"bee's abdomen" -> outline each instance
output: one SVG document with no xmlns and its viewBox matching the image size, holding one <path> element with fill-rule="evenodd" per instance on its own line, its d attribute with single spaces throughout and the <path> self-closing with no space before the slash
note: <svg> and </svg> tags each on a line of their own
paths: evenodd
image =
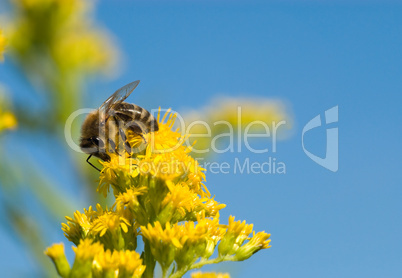
<svg viewBox="0 0 402 278">
<path fill-rule="evenodd" d="M 143 108 L 137 105 L 123 102 L 123 103 L 119 104 L 119 106 L 115 108 L 116 112 L 119 116 L 123 120 L 127 122 L 134 121 L 141 123 L 147 130 L 144 130 L 144 132 L 150 132 L 159 130 L 157 121 L 155 118 L 150 112 Z"/>
</svg>

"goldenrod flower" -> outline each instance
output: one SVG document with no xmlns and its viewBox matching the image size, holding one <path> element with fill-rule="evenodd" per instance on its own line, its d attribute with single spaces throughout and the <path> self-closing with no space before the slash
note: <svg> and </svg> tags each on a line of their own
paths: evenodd
<svg viewBox="0 0 402 278">
<path fill-rule="evenodd" d="M 72 248 L 75 253 L 76 257 L 76 259 L 83 260 L 92 260 L 95 256 L 97 254 L 103 250 L 104 250 L 102 244 L 101 244 L 97 242 L 93 242 L 93 240 L 89 239 L 83 239 L 85 240 L 81 240 L 77 247 L 72 246 Z"/>
<path fill-rule="evenodd" d="M 14 114 L 8 111 L 2 112 L 0 109 L 0 132 L 7 129 L 15 129 L 17 126 L 17 122 L 16 118 Z"/>
<path fill-rule="evenodd" d="M 110 161 L 99 161 L 103 166 L 100 176 L 100 181 L 98 186 L 97 191 L 102 193 L 106 197 L 109 190 L 109 186 L 113 186 L 111 187 L 118 192 L 121 192 L 128 188 L 130 188 L 132 179 L 139 174 L 137 164 L 137 160 L 124 156 L 120 156 L 116 154 L 109 154 L 110 157 Z"/>
<path fill-rule="evenodd" d="M 169 267 L 175 259 L 179 269 L 183 268 L 193 262 L 200 257 L 208 257 L 212 254 L 208 242 L 214 243 L 213 249 L 217 241 L 219 241 L 225 232 L 225 229 L 222 229 L 219 223 L 219 214 L 217 217 L 212 219 L 208 218 L 199 218 L 197 224 L 192 221 L 188 221 L 183 224 L 184 225 L 178 224 L 171 225 L 168 221 L 164 228 L 159 222 L 155 222 L 154 227 L 149 223 L 147 227 L 141 226 L 142 235 L 151 243 L 151 250 L 157 261 L 164 267 Z"/>
<path fill-rule="evenodd" d="M 246 224 L 245 220 L 244 222 L 238 221 L 234 221 L 235 217 L 230 216 L 227 231 L 218 248 L 219 254 L 224 256 L 227 255 L 233 255 L 239 248 L 248 237 L 248 236 L 253 230 L 253 224 Z"/>
<path fill-rule="evenodd" d="M 75 254 L 75 260 L 72 268 L 70 273 L 70 277 L 90 277 L 92 270 L 93 261 L 95 256 L 104 250 L 103 245 L 98 242 L 95 242 L 91 239 L 85 239 L 81 240 L 77 247 L 72 247 Z"/>
<path fill-rule="evenodd" d="M 140 259 L 140 255 L 134 251 L 115 251 L 107 250 L 99 252 L 95 257 L 93 264 L 94 272 L 98 274 L 101 277 L 108 277 L 107 274 L 109 273 L 113 273 L 112 277 L 141 277 L 141 276 L 145 270 L 145 266 L 142 263 L 142 259 Z"/>
<path fill-rule="evenodd" d="M 63 255 L 64 255 L 64 244 L 62 243 L 58 243 L 60 244 L 54 244 L 50 247 L 48 247 L 45 251 L 45 255 L 46 255 L 53 259 L 57 258 Z"/>
<path fill-rule="evenodd" d="M 64 244 L 62 243 L 58 243 L 60 244 L 54 244 L 50 247 L 49 247 L 45 250 L 44 254 L 50 257 L 55 265 L 58 273 L 59 273 L 59 275 L 63 277 L 67 277 L 70 271 L 70 267 L 65 255 L 64 248 Z"/>
<path fill-rule="evenodd" d="M 149 223 L 147 227 L 141 226 L 141 232 L 144 238 L 146 238 L 149 242 L 151 247 L 151 251 L 156 260 L 160 263 L 163 269 L 169 268 L 173 261 L 175 257 L 175 249 L 183 247 L 179 240 L 181 235 L 177 225 L 171 226 L 168 221 L 164 229 L 159 222 L 155 222 L 153 226 Z"/>
<path fill-rule="evenodd" d="M 92 225 L 91 223 L 92 215 L 93 214 L 89 215 L 86 213 L 82 214 L 81 212 L 77 211 L 74 214 L 74 218 L 73 218 L 66 216 L 67 222 L 67 224 L 63 223 L 62 224 L 62 229 L 67 239 L 71 241 L 77 245 L 81 239 L 86 238 L 87 235 L 91 229 Z M 90 207 L 88 211 L 92 212 L 92 207 Z"/>
<path fill-rule="evenodd" d="M 108 37 L 101 32 L 88 29 L 81 29 L 77 26 L 74 32 L 65 32 L 59 36 L 52 47 L 52 52 L 53 58 L 58 64 L 62 71 L 67 71 L 76 70 L 85 72 L 102 71 L 107 72 L 114 65 L 117 58 L 117 54 Z"/>
<path fill-rule="evenodd" d="M 130 246 L 136 246 L 130 241 L 135 240 L 138 226 L 134 220 L 125 218 L 124 215 L 114 210 L 103 209 L 98 203 L 96 212 L 90 206 L 88 210 L 84 209 L 84 213 L 77 211 L 74 214 L 74 218 L 66 217 L 68 224 L 62 223 L 62 230 L 64 231 L 67 238 L 74 243 L 77 244 L 83 239 L 90 238 L 96 238 L 107 247 L 115 246 L 116 243 L 121 244 L 133 244 Z M 124 238 L 128 232 L 130 237 L 125 240 L 128 242 L 124 242 Z"/>
<path fill-rule="evenodd" d="M 68 0 L 14 0 L 16 16 L 12 25 L 11 46 L 20 55 L 25 57 L 40 48 L 46 52 L 61 72 L 62 73 L 74 72 L 78 73 L 97 72 L 105 72 L 114 66 L 118 57 L 116 49 L 108 35 L 104 30 L 92 27 L 90 12 L 92 8 L 90 1 Z M 43 55 L 44 53 L 37 52 L 36 55 Z"/>
<path fill-rule="evenodd" d="M 104 167 L 101 172 L 98 190 L 106 196 L 109 191 L 109 185 L 121 192 L 137 183 L 143 186 L 149 186 L 149 184 L 141 184 L 140 180 L 149 182 L 149 175 L 154 179 L 158 179 L 165 182 L 173 181 L 177 183 L 184 182 L 197 194 L 201 195 L 202 197 L 211 195 L 203 183 L 205 180 L 205 171 L 194 158 L 189 155 L 191 150 L 185 146 L 183 138 L 179 132 L 171 130 L 176 116 L 168 112 L 161 118 L 158 114 L 159 130 L 147 135 L 149 143 L 144 151 L 138 154 L 132 154 L 136 157 L 127 157 L 111 154 L 111 160 L 107 162 L 101 162 Z M 129 135 L 128 139 L 131 145 L 138 143 L 138 136 Z M 138 175 L 146 178 L 142 179 Z"/>
<path fill-rule="evenodd" d="M 4 52 L 6 47 L 6 43 L 7 41 L 4 35 L 3 34 L 2 30 L 0 28 L 0 61 L 3 61 L 4 58 L 3 55 Z"/>
<path fill-rule="evenodd" d="M 271 247 L 269 244 L 271 240 L 269 239 L 270 235 L 264 232 L 259 232 L 256 234 L 254 230 L 253 233 L 253 237 L 245 244 L 238 249 L 235 256 L 236 260 L 240 260 L 239 261 L 247 259 L 252 255 L 260 250 L 269 248 Z"/>
<path fill-rule="evenodd" d="M 226 206 L 211 198 L 208 190 L 203 183 L 205 179 L 204 169 L 199 166 L 196 160 L 189 155 L 190 149 L 183 145 L 183 136 L 177 131 L 172 131 L 175 116 L 165 114 L 160 121 L 160 130 L 146 135 L 147 144 L 145 149 L 140 150 L 144 139 L 140 142 L 136 134 L 129 134 L 130 146 L 137 146 L 138 152 L 115 154 L 110 154 L 110 161 L 102 162 L 103 168 L 100 174 L 99 191 L 106 195 L 111 185 L 116 200 L 111 209 L 104 209 L 98 204 L 95 211 L 90 207 L 82 213 L 76 212 L 73 218 L 67 217 L 68 223 L 62 226 L 68 239 L 79 245 L 77 250 L 88 248 L 86 252 L 78 253 L 71 272 L 90 275 L 92 272 L 93 277 L 140 277 L 143 273 L 147 277 L 152 277 L 156 261 L 161 265 L 163 277 L 170 273 L 170 278 L 182 277 L 187 271 L 204 265 L 226 261 L 238 261 L 246 259 L 259 250 L 269 248 L 270 235 L 263 232 L 254 233 L 252 224 L 248 224 L 244 221 L 236 221 L 231 215 L 227 225 L 220 223 L 219 211 Z M 138 236 L 143 238 L 144 249 L 141 259 L 136 252 Z M 228 278 L 228 274 L 205 273 L 207 274 L 193 274 L 194 277 L 211 277 Z M 83 256 L 92 262 L 92 268 L 83 260 Z M 218 246 L 218 257 L 211 258 Z"/>
<path fill-rule="evenodd" d="M 191 190 L 188 185 L 184 183 L 176 184 L 171 183 L 167 183 L 170 192 L 166 196 L 162 202 L 162 206 L 163 210 L 162 214 L 159 220 L 164 222 L 169 221 L 178 222 L 183 219 L 189 213 L 194 211 L 203 204 L 199 195 Z"/>
<path fill-rule="evenodd" d="M 228 273 L 224 273 L 206 272 L 195 272 L 191 273 L 191 278 L 230 278 L 230 275 Z"/>
<path fill-rule="evenodd" d="M 116 196 L 116 200 L 115 204 L 117 208 L 118 211 L 120 211 L 127 207 L 128 208 L 133 208 L 139 205 L 138 196 L 145 194 L 147 190 L 147 187 L 143 186 L 137 188 L 133 187 L 129 189 L 125 192 L 121 193 L 120 194 Z"/>
<path fill-rule="evenodd" d="M 196 261 L 198 257 L 209 258 L 212 254 L 217 242 L 220 240 L 225 233 L 225 229 L 223 229 L 219 223 L 219 214 L 214 218 L 206 218 L 202 216 L 198 219 L 197 223 L 190 221 L 185 222 L 184 225 L 178 225 L 181 229 L 181 236 L 180 241 L 183 247 L 177 251 L 175 258 L 178 268 L 182 269 Z"/>
<path fill-rule="evenodd" d="M 121 228 L 125 233 L 127 233 L 129 224 L 128 220 L 127 220 L 119 215 L 111 212 L 105 212 L 105 213 L 97 218 L 94 222 L 92 228 L 92 230 L 96 235 L 98 232 L 100 237 L 104 236 L 107 231 L 111 231 L 113 234 L 117 229 Z"/>
</svg>

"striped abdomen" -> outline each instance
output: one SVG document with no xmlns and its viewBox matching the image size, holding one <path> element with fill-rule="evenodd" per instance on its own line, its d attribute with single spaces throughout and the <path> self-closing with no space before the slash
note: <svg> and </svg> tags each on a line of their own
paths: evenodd
<svg viewBox="0 0 402 278">
<path fill-rule="evenodd" d="M 154 116 L 145 109 L 137 105 L 129 103 L 124 102 L 117 104 L 113 107 L 115 115 L 127 124 L 133 122 L 139 125 L 144 133 L 150 133 L 148 132 L 158 131 L 158 123 Z"/>
</svg>

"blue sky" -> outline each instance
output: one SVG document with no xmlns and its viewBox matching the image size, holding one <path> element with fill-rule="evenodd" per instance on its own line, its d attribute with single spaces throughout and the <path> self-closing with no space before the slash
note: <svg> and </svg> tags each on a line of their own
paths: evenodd
<svg viewBox="0 0 402 278">
<path fill-rule="evenodd" d="M 241 175 L 207 174 L 207 186 L 218 201 L 228 204 L 220 216 L 225 220 L 230 214 L 254 224 L 256 230 L 264 230 L 272 234 L 272 248 L 258 253 L 249 260 L 241 263 L 229 263 L 214 269 L 231 272 L 232 277 L 402 277 L 402 245 L 400 238 L 402 231 L 402 194 L 400 165 L 402 134 L 401 126 L 402 52 L 402 5 L 395 2 L 372 1 L 368 4 L 339 2 L 322 4 L 317 1 L 289 2 L 202 2 L 176 1 L 171 3 L 118 1 L 99 1 L 96 14 L 97 20 L 115 36 L 125 55 L 121 75 L 113 80 L 96 80 L 89 85 L 91 92 L 86 104 L 92 108 L 100 104 L 110 92 L 131 81 L 141 79 L 141 84 L 136 91 L 135 102 L 147 108 L 161 106 L 175 109 L 198 108 L 208 103 L 216 95 L 239 96 L 254 96 L 281 99 L 287 102 L 295 120 L 293 136 L 278 143 L 278 152 L 258 155 L 247 152 L 228 154 L 216 157 L 216 161 L 233 161 L 235 157 L 248 158 L 253 161 L 265 161 L 270 156 L 286 163 L 286 175 Z M 302 127 L 315 116 L 336 105 L 339 107 L 339 121 L 335 126 L 339 128 L 339 171 L 334 173 L 316 164 L 304 154 L 301 144 Z M 306 148 L 322 157 L 325 152 L 325 126 L 306 134 Z M 259 145 L 269 144 L 262 139 Z"/>
<path fill-rule="evenodd" d="M 237 2 L 233 4 L 226 2 L 155 4 L 121 2 L 116 5 L 105 1 L 100 3 L 98 17 L 117 37 L 127 56 L 126 68 L 119 82 L 107 84 L 111 88 L 137 78 L 142 80 L 138 100 L 151 106 L 188 107 L 199 107 L 208 102 L 216 94 L 235 96 L 261 96 L 269 98 L 281 98 L 289 103 L 295 119 L 294 135 L 290 139 L 278 143 L 278 152 L 265 156 L 246 153 L 218 156 L 217 161 L 231 161 L 236 157 L 249 157 L 254 161 L 264 161 L 270 155 L 287 164 L 287 175 L 207 175 L 207 184 L 217 199 L 228 205 L 222 213 L 222 219 L 231 214 L 255 224 L 256 229 L 269 231 L 272 235 L 272 248 L 261 252 L 247 262 L 226 264 L 223 270 L 232 270 L 232 277 L 262 277 L 264 272 L 269 277 L 400 277 L 402 273 L 401 232 L 402 195 L 400 163 L 402 134 L 400 106 L 401 102 L 402 28 L 402 5 L 377 2 L 366 4 L 321 4 L 314 2 L 274 4 Z M 304 125 L 315 116 L 336 105 L 339 105 L 339 172 L 333 173 L 317 165 L 304 154 L 301 145 L 301 132 Z M 311 133 L 306 139 L 306 147 L 323 157 L 325 150 L 325 126 Z M 148 97 L 155 93 L 159 94 L 157 99 Z"/>
</svg>

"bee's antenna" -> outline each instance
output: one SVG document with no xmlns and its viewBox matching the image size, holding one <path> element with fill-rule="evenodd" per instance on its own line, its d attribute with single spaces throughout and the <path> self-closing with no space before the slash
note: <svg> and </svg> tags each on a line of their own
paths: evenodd
<svg viewBox="0 0 402 278">
<path fill-rule="evenodd" d="M 89 160 L 92 156 L 92 154 L 90 155 L 89 156 L 86 161 L 88 163 L 94 168 L 100 172 L 101 172 L 101 170 L 92 164 Z"/>
</svg>

